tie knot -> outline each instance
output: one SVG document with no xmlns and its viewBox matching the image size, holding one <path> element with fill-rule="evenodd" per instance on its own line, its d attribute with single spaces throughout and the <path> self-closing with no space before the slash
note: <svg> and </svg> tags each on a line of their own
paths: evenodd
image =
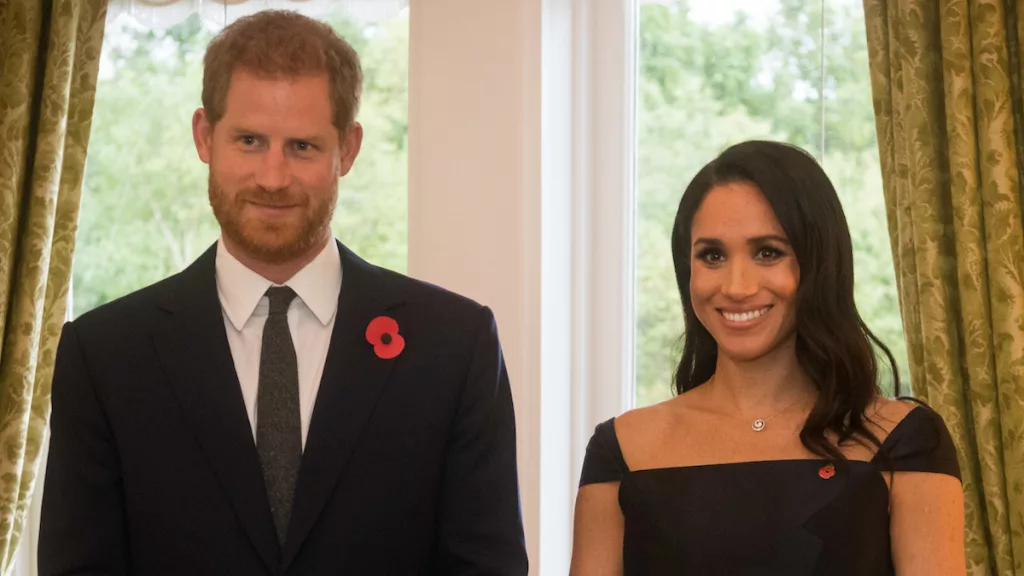
<svg viewBox="0 0 1024 576">
<path fill-rule="evenodd" d="M 296 293 L 290 287 L 285 286 L 271 287 L 265 292 L 269 300 L 269 315 L 281 315 L 286 314 L 291 301 L 296 297 Z"/>
</svg>

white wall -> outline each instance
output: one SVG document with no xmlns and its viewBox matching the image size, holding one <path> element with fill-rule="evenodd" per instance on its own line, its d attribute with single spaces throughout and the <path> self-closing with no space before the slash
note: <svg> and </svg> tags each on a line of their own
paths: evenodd
<svg viewBox="0 0 1024 576">
<path fill-rule="evenodd" d="M 516 407 L 521 490 L 531 564 L 536 566 L 539 547 L 539 414 L 540 344 L 538 334 L 540 299 L 540 81 L 539 0 L 492 1 L 478 0 L 421 0 L 410 5 L 409 120 L 409 274 L 466 295 L 494 308 L 508 368 Z"/>
<path fill-rule="evenodd" d="M 409 119 L 409 274 L 474 298 L 495 310 L 516 406 L 521 496 L 532 574 L 565 574 L 568 570 L 573 502 L 584 448 L 596 422 L 626 410 L 632 399 L 633 185 L 634 3 L 630 0 L 412 0 L 410 8 Z"/>
</svg>

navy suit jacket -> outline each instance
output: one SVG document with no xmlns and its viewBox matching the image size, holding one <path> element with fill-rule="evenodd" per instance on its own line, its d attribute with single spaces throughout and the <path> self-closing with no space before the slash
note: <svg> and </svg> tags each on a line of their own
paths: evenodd
<svg viewBox="0 0 1024 576">
<path fill-rule="evenodd" d="M 283 547 L 278 543 L 252 434 L 231 355 L 216 287 L 214 247 L 181 273 L 95 310 L 64 326 L 54 369 L 51 441 L 45 480 L 38 560 L 41 576 L 81 574 L 132 575 L 494 574 L 526 575 L 527 563 L 518 492 L 513 405 L 492 311 L 461 296 L 371 265 L 341 245 L 344 276 L 334 329 L 301 463 L 290 526 Z M 378 315 L 396 319 L 406 349 L 392 361 L 377 357 L 365 334 L 368 323 Z"/>
</svg>

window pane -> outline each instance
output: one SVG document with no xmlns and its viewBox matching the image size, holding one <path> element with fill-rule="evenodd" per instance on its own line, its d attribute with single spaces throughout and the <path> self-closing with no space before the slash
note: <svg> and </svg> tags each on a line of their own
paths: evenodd
<svg viewBox="0 0 1024 576">
<path fill-rule="evenodd" d="M 753 137 L 780 140 L 799 145 L 819 158 L 841 194 L 854 241 L 858 306 L 867 323 L 893 351 L 902 367 L 907 363 L 886 224 L 874 124 L 862 5 L 859 0 L 827 0 L 825 19 L 824 85 L 822 79 L 821 0 L 785 0 L 754 2 L 739 0 L 654 0 L 641 3 L 638 112 L 637 398 L 639 407 L 671 397 L 674 371 L 681 352 L 682 312 L 672 264 L 670 240 L 673 221 L 682 191 L 697 171 L 727 146 Z M 823 123 L 819 95 L 819 87 L 824 86 L 825 114 Z"/>
<path fill-rule="evenodd" d="M 202 59 L 207 44 L 216 32 L 196 15 L 167 30 L 142 29 L 124 17 L 109 22 L 104 40 L 91 139 L 89 147 L 73 275 L 73 308 L 76 315 L 184 269 L 217 239 L 219 231 L 207 199 L 207 167 L 198 159 L 191 137 L 191 115 L 201 105 Z M 379 23 L 356 22 L 337 17 L 327 19 L 361 56 L 365 78 L 363 98 L 358 119 L 366 129 L 363 148 L 351 173 L 341 180 L 333 225 L 335 235 L 349 247 L 376 264 L 404 272 L 406 265 L 406 153 L 408 12 Z"/>
</svg>

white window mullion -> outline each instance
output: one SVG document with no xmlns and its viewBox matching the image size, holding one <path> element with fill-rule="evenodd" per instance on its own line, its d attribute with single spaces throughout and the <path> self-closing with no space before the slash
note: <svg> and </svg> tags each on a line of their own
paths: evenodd
<svg viewBox="0 0 1024 576">
<path fill-rule="evenodd" d="M 577 160 L 576 214 L 579 219 L 576 236 L 574 289 L 575 330 L 587 344 L 577 352 L 574 385 L 576 406 L 575 453 L 577 476 L 586 444 L 596 424 L 631 408 L 634 404 L 636 213 L 636 101 L 637 9 L 635 0 L 576 0 L 587 8 L 578 44 L 576 156 Z"/>
</svg>

